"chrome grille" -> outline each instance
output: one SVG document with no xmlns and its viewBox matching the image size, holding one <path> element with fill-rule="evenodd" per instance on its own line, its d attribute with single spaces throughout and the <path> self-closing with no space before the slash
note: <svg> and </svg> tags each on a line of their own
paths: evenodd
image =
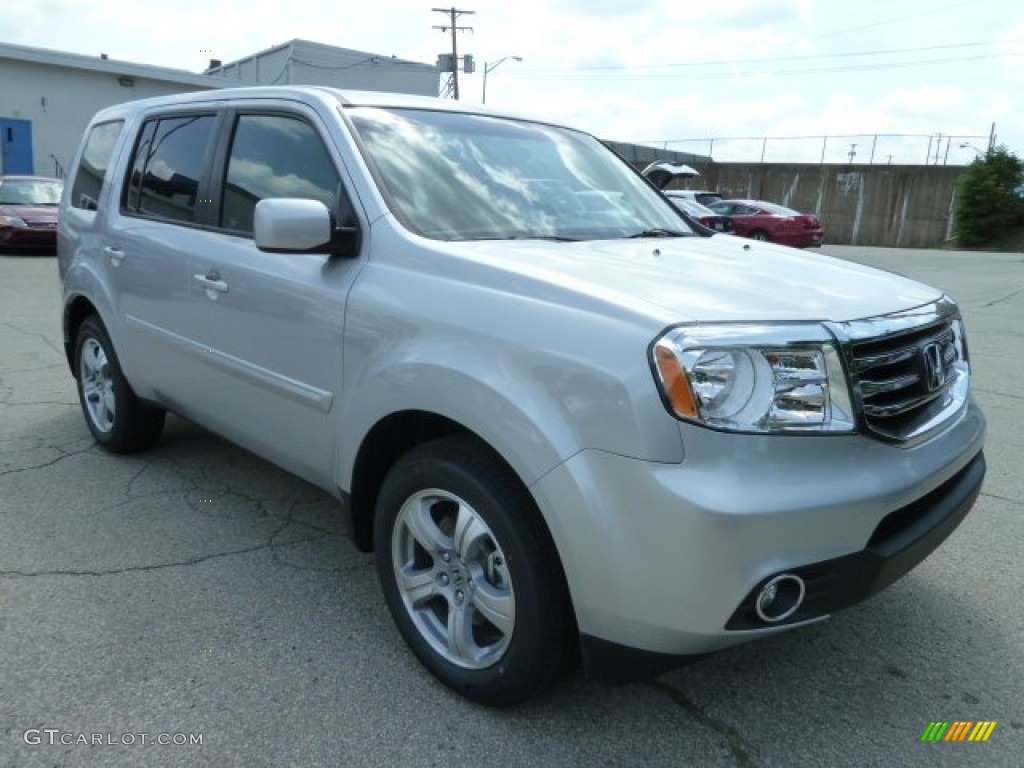
<svg viewBox="0 0 1024 768">
<path fill-rule="evenodd" d="M 884 439 L 898 441 L 922 439 L 936 430 L 961 410 L 966 401 L 969 375 L 961 322 L 955 306 L 949 299 L 906 313 L 833 326 L 844 347 L 856 405 L 865 432 Z"/>
</svg>

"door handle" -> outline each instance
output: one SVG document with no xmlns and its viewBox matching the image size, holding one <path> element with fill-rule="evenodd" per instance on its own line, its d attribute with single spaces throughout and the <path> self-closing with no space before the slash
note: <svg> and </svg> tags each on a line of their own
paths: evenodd
<svg viewBox="0 0 1024 768">
<path fill-rule="evenodd" d="M 104 254 L 107 256 L 111 263 L 115 266 L 119 265 L 125 254 L 123 250 L 110 246 L 105 246 L 103 249 Z"/>
<path fill-rule="evenodd" d="M 197 273 L 193 275 L 193 279 L 200 283 L 205 288 L 209 291 L 215 291 L 220 293 L 224 293 L 228 292 L 228 286 L 226 282 L 222 281 L 218 270 L 210 270 L 205 274 Z"/>
</svg>

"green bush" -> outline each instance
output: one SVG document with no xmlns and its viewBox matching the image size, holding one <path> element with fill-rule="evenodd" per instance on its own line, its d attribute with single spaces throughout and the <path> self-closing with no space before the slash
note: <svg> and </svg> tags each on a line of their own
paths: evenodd
<svg viewBox="0 0 1024 768">
<path fill-rule="evenodd" d="M 980 156 L 972 162 L 959 182 L 955 213 L 958 241 L 963 246 L 978 246 L 999 238 L 1011 227 L 1024 222 L 1024 200 L 1014 191 L 1024 183 L 1024 162 L 1004 147 L 1000 146 L 988 150 L 984 156 Z"/>
</svg>

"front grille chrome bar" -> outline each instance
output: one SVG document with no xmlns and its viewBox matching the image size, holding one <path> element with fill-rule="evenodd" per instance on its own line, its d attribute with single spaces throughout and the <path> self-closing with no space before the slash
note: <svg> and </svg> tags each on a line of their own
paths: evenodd
<svg viewBox="0 0 1024 768">
<path fill-rule="evenodd" d="M 937 302 L 905 312 L 843 323 L 826 323 L 839 342 L 850 377 L 854 402 L 862 430 L 872 436 L 889 441 L 904 443 L 919 442 L 940 429 L 962 411 L 967 402 L 969 387 L 969 367 L 961 320 L 955 303 L 945 297 Z"/>
</svg>

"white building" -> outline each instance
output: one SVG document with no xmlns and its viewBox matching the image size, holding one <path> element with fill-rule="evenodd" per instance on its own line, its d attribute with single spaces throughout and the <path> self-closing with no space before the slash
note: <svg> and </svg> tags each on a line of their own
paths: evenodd
<svg viewBox="0 0 1024 768">
<path fill-rule="evenodd" d="M 245 85 L 293 84 L 318 84 L 354 90 L 379 90 L 437 96 L 439 79 L 437 66 L 299 40 L 295 40 L 235 62 L 214 66 L 204 74 L 109 59 L 104 55 L 92 56 L 0 43 L 0 173 L 29 173 L 62 177 L 77 147 L 88 120 L 101 108 L 129 100 L 198 90 Z"/>
<path fill-rule="evenodd" d="M 297 39 L 227 64 L 211 61 L 211 67 L 205 74 L 223 77 L 234 85 L 256 83 L 267 85 L 296 84 L 316 85 L 363 90 L 407 93 L 432 96 L 438 96 L 439 74 L 437 66 L 402 60 L 395 57 L 342 48 Z"/>
</svg>

